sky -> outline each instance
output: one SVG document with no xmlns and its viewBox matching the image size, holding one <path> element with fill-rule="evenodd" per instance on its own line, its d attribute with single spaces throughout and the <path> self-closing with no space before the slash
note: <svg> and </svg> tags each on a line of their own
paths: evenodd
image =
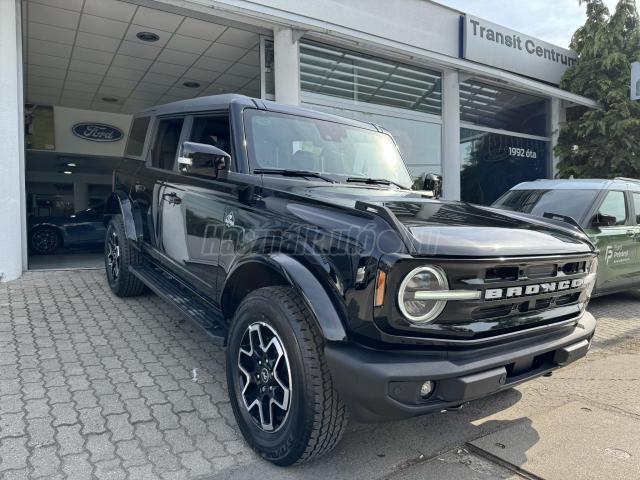
<svg viewBox="0 0 640 480">
<path fill-rule="evenodd" d="M 434 0 L 437 2 L 474 15 L 532 36 L 563 47 L 567 47 L 575 30 L 584 23 L 586 16 L 586 9 L 584 5 L 580 6 L 578 0 Z M 615 8 L 616 0 L 604 0 L 611 12 Z M 640 7 L 640 0 L 635 1 Z"/>
</svg>

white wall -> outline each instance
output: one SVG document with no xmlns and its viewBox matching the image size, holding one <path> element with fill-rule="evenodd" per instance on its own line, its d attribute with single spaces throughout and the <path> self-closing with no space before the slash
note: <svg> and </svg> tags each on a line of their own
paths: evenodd
<svg viewBox="0 0 640 480">
<path fill-rule="evenodd" d="M 130 115 L 54 106 L 55 142 L 56 152 L 93 155 L 118 156 L 123 156 L 132 116 Z M 111 142 L 96 142 L 77 137 L 72 132 L 73 125 L 82 122 L 102 123 L 117 127 L 123 131 L 123 137 L 119 141 Z"/>
<path fill-rule="evenodd" d="M 22 272 L 22 228 L 23 206 L 21 201 L 23 188 L 21 159 L 23 144 L 20 125 L 24 122 L 21 116 L 22 97 L 20 93 L 19 49 L 18 40 L 18 3 L 13 0 L 0 0 L 0 146 L 2 153 L 0 160 L 0 227 L 2 231 L 0 238 L 0 282 L 12 280 L 19 277 Z"/>
<path fill-rule="evenodd" d="M 321 0 L 311 1 L 289 0 L 253 0 L 252 2 L 233 0 L 213 2 L 214 3 L 227 3 L 249 9 L 267 8 L 285 19 L 290 14 L 302 16 L 312 23 L 319 24 L 330 32 L 342 29 L 349 29 L 389 40 L 455 57 L 458 56 L 459 13 L 445 7 L 423 0 Z"/>
</svg>

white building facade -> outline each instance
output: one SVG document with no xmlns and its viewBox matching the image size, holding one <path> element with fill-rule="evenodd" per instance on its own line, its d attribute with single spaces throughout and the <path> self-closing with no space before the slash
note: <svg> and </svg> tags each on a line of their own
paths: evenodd
<svg viewBox="0 0 640 480">
<path fill-rule="evenodd" d="M 225 92 L 236 92 L 317 109 L 381 124 L 394 134 L 412 174 L 442 173 L 445 198 L 489 204 L 515 183 L 536 178 L 552 178 L 555 170 L 554 144 L 567 107 L 598 108 L 593 101 L 557 88 L 563 71 L 576 61 L 575 55 L 559 47 L 426 0 L 0 0 L 0 143 L 3 149 L 0 172 L 0 282 L 15 279 L 28 267 L 28 217 L 57 208 L 79 210 L 98 200 L 110 183 L 109 162 L 120 154 L 124 141 L 84 143 L 95 139 L 73 136 L 74 126 L 84 122 L 108 125 L 126 134 L 131 114 L 146 107 L 180 99 Z"/>
</svg>

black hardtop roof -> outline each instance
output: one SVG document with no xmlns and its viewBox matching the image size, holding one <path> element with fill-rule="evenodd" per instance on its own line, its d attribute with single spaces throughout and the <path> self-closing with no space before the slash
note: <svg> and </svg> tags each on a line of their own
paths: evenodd
<svg viewBox="0 0 640 480">
<path fill-rule="evenodd" d="M 229 109 L 232 104 L 238 104 L 246 107 L 315 118 L 373 130 L 386 131 L 381 127 L 370 123 L 330 114 L 308 108 L 284 104 L 276 102 L 254 98 L 237 94 L 221 94 L 178 101 L 148 108 L 134 116 L 161 116 L 194 113 Z"/>
</svg>

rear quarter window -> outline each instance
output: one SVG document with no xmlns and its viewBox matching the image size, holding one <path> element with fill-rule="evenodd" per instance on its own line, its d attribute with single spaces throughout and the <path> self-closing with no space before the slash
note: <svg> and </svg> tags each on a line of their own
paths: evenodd
<svg viewBox="0 0 640 480">
<path fill-rule="evenodd" d="M 129 136 L 125 151 L 126 156 L 140 157 L 143 152 L 146 137 L 150 121 L 149 115 L 144 117 L 138 117 L 133 120 L 130 130 Z"/>
</svg>

